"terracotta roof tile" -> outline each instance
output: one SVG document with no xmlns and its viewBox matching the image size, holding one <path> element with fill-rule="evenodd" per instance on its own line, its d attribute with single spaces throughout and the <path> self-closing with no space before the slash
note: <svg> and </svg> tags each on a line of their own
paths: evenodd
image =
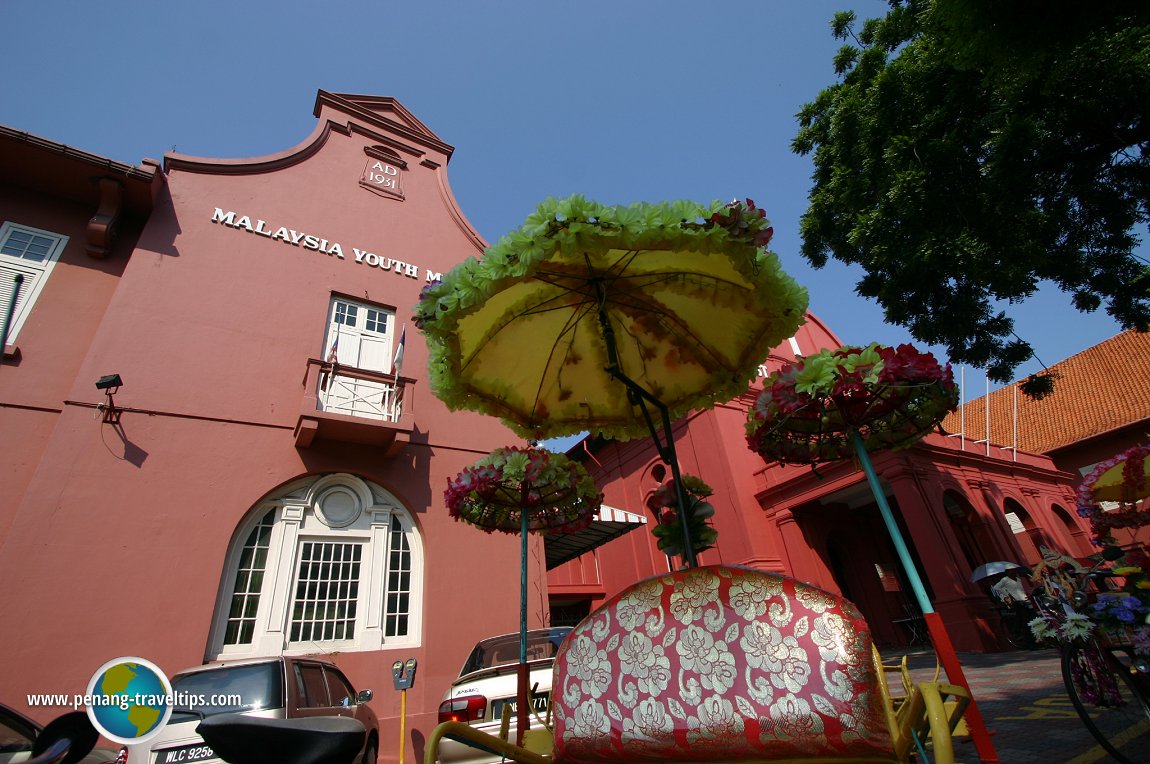
<svg viewBox="0 0 1150 764">
<path fill-rule="evenodd" d="M 1018 391 L 1018 382 L 991 392 L 989 398 L 991 443 L 1007 447 L 1015 445 L 1015 404 L 1017 408 L 1017 448 L 1034 453 L 1046 453 L 1134 422 L 1150 419 L 1150 333 L 1126 331 L 1050 367 L 1057 376 L 1054 392 L 1041 400 L 1033 400 Z M 987 395 L 965 402 L 962 408 L 963 418 L 956 412 L 948 416 L 941 425 L 948 433 L 964 431 L 967 438 L 985 440 L 987 429 Z"/>
</svg>

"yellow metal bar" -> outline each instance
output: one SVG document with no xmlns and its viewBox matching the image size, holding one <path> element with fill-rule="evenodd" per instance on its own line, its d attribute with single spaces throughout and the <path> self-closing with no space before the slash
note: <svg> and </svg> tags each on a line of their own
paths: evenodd
<svg viewBox="0 0 1150 764">
<path fill-rule="evenodd" d="M 439 743 L 445 737 L 482 750 L 488 751 L 523 764 L 551 764 L 551 757 L 538 754 L 492 735 L 482 732 L 462 722 L 443 722 L 435 727 L 428 739 L 425 749 L 424 764 L 437 764 Z"/>
</svg>

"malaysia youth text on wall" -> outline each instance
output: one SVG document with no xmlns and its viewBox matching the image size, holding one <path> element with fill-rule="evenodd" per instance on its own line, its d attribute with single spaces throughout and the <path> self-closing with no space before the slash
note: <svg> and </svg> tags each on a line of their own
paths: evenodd
<svg viewBox="0 0 1150 764">
<path fill-rule="evenodd" d="M 419 279 L 421 269 L 418 265 L 383 256 L 352 246 L 349 253 L 339 242 L 283 226 L 273 226 L 262 219 L 239 214 L 216 207 L 210 221 L 215 223 L 301 248 L 314 251 L 354 263 L 387 271 L 413 279 Z M 428 283 L 442 279 L 442 274 L 424 268 L 424 278 Z"/>
</svg>

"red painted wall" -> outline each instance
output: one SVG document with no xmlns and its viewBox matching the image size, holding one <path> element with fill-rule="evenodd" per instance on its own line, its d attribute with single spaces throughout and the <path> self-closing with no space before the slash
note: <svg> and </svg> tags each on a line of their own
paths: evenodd
<svg viewBox="0 0 1150 764">
<path fill-rule="evenodd" d="M 0 368 L 4 511 L 0 514 L 0 580 L 5 581 L 5 610 L 23 623 L 0 634 L 4 701 L 21 708 L 26 693 L 83 693 L 93 671 L 110 658 L 138 654 L 170 673 L 203 662 L 229 544 L 237 526 L 263 496 L 302 476 L 344 471 L 377 483 L 397 497 L 412 514 L 423 543 L 422 634 L 418 647 L 335 655 L 357 686 L 375 689 L 373 706 L 383 721 L 381 757 L 395 757 L 399 704 L 390 673 L 394 659 L 418 658 L 419 678 L 406 700 L 413 743 L 433 727 L 439 700 L 477 639 L 518 628 L 519 545 L 515 537 L 486 534 L 450 519 L 441 499 L 446 480 L 494 448 L 522 442 L 493 418 L 447 410 L 427 388 L 427 349 L 414 325 L 407 326 L 403 374 L 416 379 L 407 401 L 415 426 L 408 445 L 390 459 L 381 449 L 326 441 L 299 450 L 293 432 L 307 391 L 303 386 L 308 360 L 322 357 L 332 293 L 393 307 L 402 326 L 428 277 L 482 251 L 483 243 L 456 207 L 445 172 L 452 149 L 388 99 L 347 99 L 321 94 L 316 130 L 296 148 L 259 160 L 205 160 L 169 155 L 166 181 L 144 231 L 123 241 L 107 261 L 91 260 L 79 246 L 90 209 L 10 193 L 0 198 L 4 217 L 73 237 L 19 338 L 22 361 Z M 342 258 L 212 221 L 216 208 L 266 222 L 269 231 L 282 225 L 342 244 Z M 401 200 L 360 187 L 370 147 L 379 144 L 405 160 Z M 98 419 L 96 378 L 118 372 L 125 382 L 114 398 L 123 411 L 119 429 Z M 418 266 L 418 279 L 356 262 L 353 247 Z M 543 581 L 541 545 L 533 538 L 531 560 L 536 587 Z M 536 590 L 529 613 L 533 626 L 543 622 L 543 599 Z M 43 720 L 59 710 L 24 709 Z"/>
</svg>

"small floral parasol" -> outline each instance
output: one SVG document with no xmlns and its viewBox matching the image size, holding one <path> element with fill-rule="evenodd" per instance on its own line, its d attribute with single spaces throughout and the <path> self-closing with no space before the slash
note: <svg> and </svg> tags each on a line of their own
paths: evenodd
<svg viewBox="0 0 1150 764">
<path fill-rule="evenodd" d="M 445 500 L 451 516 L 491 532 L 521 533 L 524 528 L 541 533 L 571 533 L 588 526 L 602 504 L 603 496 L 582 465 L 560 454 L 537 448 L 508 447 L 499 449 L 461 472 L 454 480 L 449 480 Z"/>
<path fill-rule="evenodd" d="M 881 515 L 920 608 L 940 660 L 951 681 L 970 689 L 941 617 L 935 611 L 868 455 L 873 450 L 910 447 L 958 406 L 958 389 L 949 365 L 941 366 L 933 356 L 905 343 L 895 348 L 873 344 L 863 347 L 846 346 L 809 356 L 770 375 L 764 382 L 764 388 L 749 411 L 746 429 L 748 446 L 768 462 L 815 464 L 855 456 L 865 473 Z M 976 704 L 971 703 L 969 720 L 976 744 L 994 749 Z"/>
<path fill-rule="evenodd" d="M 520 657 L 517 700 L 518 716 L 518 740 L 521 744 L 528 725 L 527 612 L 527 536 L 530 531 L 547 534 L 575 532 L 589 525 L 602 504 L 603 496 L 582 465 L 560 454 L 531 446 L 526 448 L 512 447 L 497 449 L 449 481 L 445 496 L 445 502 L 452 517 L 476 526 L 489 533 L 496 531 L 521 534 L 520 607 Z"/>
<path fill-rule="evenodd" d="M 856 450 L 852 441 L 856 432 L 868 451 L 908 447 L 940 423 L 944 416 L 958 407 L 958 391 L 949 364 L 943 368 L 930 353 L 923 353 L 907 343 L 894 348 L 872 344 L 864 348 L 848 346 L 815 354 L 779 370 L 764 380 L 764 388 L 749 411 L 746 429 L 748 446 L 769 462 L 816 464 L 850 457 Z"/>
<path fill-rule="evenodd" d="M 1150 445 L 1139 445 L 1126 450 L 1100 463 L 1084 478 L 1077 491 L 1078 514 L 1091 522 L 1095 543 L 1100 546 L 1116 543 L 1113 534 L 1114 529 L 1136 529 L 1150 524 L 1150 507 L 1146 501 L 1150 494 Z M 1102 509 L 1101 502 L 1115 502 L 1117 506 Z"/>
</svg>

